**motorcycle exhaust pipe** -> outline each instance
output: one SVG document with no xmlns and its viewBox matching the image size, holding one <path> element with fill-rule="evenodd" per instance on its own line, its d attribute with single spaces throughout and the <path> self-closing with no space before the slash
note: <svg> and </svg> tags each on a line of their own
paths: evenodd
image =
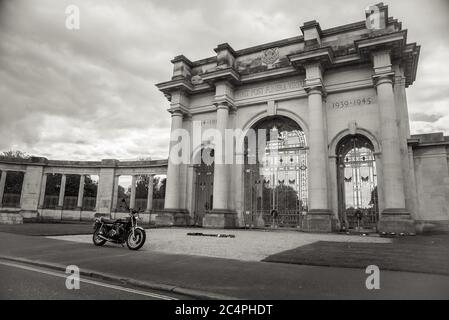
<svg viewBox="0 0 449 320">
<path fill-rule="evenodd" d="M 98 237 L 104 240 L 109 241 L 111 240 L 101 235 L 98 235 Z"/>
</svg>

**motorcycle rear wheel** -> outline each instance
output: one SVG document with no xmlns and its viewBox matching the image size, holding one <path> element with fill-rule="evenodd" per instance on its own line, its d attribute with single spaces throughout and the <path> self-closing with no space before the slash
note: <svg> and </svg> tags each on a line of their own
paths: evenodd
<svg viewBox="0 0 449 320">
<path fill-rule="evenodd" d="M 100 228 L 99 228 L 94 231 L 92 239 L 94 244 L 97 246 L 103 246 L 106 242 L 107 241 L 99 237 L 100 232 Z"/>
<path fill-rule="evenodd" d="M 127 246 L 130 250 L 137 250 L 141 248 L 144 244 L 146 239 L 146 235 L 145 231 L 140 229 L 136 229 L 134 232 L 135 236 L 135 238 L 133 238 L 133 234 L 131 231 L 129 234 L 126 242 Z"/>
</svg>

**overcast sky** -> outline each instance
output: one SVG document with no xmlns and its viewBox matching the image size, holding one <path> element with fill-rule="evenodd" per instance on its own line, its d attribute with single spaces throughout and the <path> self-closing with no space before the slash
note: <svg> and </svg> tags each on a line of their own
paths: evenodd
<svg viewBox="0 0 449 320">
<path fill-rule="evenodd" d="M 147 1 L 51 0 L 21 1 L 0 1 L 0 151 L 13 149 L 53 159 L 99 160 L 103 158 L 134 159 L 140 157 L 167 158 L 170 121 L 168 103 L 153 84 L 170 79 L 172 70 L 171 58 L 181 53 L 194 60 L 214 55 L 213 49 L 218 43 L 227 42 L 237 49 L 299 35 L 302 22 L 314 19 L 318 21 L 323 29 L 363 20 L 365 7 L 376 2 L 365 1 L 273 0 L 219 0 L 191 1 L 157 0 Z M 416 83 L 408 89 L 408 102 L 413 133 L 442 131 L 449 135 L 449 35 L 449 6 L 447 0 L 411 1 L 388 1 L 390 15 L 400 20 L 408 30 L 408 42 L 416 42 L 422 46 Z M 80 30 L 68 30 L 65 26 L 65 9 L 70 3 L 80 7 Z"/>
</svg>

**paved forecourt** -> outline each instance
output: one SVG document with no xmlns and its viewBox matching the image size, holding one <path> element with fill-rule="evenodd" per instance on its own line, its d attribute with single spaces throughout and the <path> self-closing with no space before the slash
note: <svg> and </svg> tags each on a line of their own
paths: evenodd
<svg viewBox="0 0 449 320">
<path fill-rule="evenodd" d="M 273 254 L 311 244 L 320 241 L 340 242 L 351 243 L 391 243 L 391 239 L 374 236 L 345 235 L 335 234 L 317 234 L 283 230 L 235 230 L 184 228 L 158 228 L 156 229 L 147 229 L 147 241 L 141 250 L 148 251 L 154 251 L 173 254 L 182 254 L 241 260 L 244 261 L 260 261 Z M 91 243 L 92 239 L 92 235 L 68 235 L 64 236 L 53 236 L 48 238 L 86 243 Z M 188 233 L 218 234 L 227 235 L 234 235 L 234 238 L 227 237 L 195 236 L 188 235 Z"/>
</svg>

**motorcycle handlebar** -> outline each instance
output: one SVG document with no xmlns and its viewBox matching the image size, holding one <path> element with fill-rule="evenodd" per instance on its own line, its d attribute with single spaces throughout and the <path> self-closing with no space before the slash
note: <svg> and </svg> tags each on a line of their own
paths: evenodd
<svg viewBox="0 0 449 320">
<path fill-rule="evenodd" d="M 130 213 L 134 214 L 139 213 L 145 211 L 141 209 L 137 210 L 133 208 L 133 209 L 130 208 L 127 203 L 124 197 L 122 200 L 122 203 L 124 203 L 126 208 Z"/>
</svg>

